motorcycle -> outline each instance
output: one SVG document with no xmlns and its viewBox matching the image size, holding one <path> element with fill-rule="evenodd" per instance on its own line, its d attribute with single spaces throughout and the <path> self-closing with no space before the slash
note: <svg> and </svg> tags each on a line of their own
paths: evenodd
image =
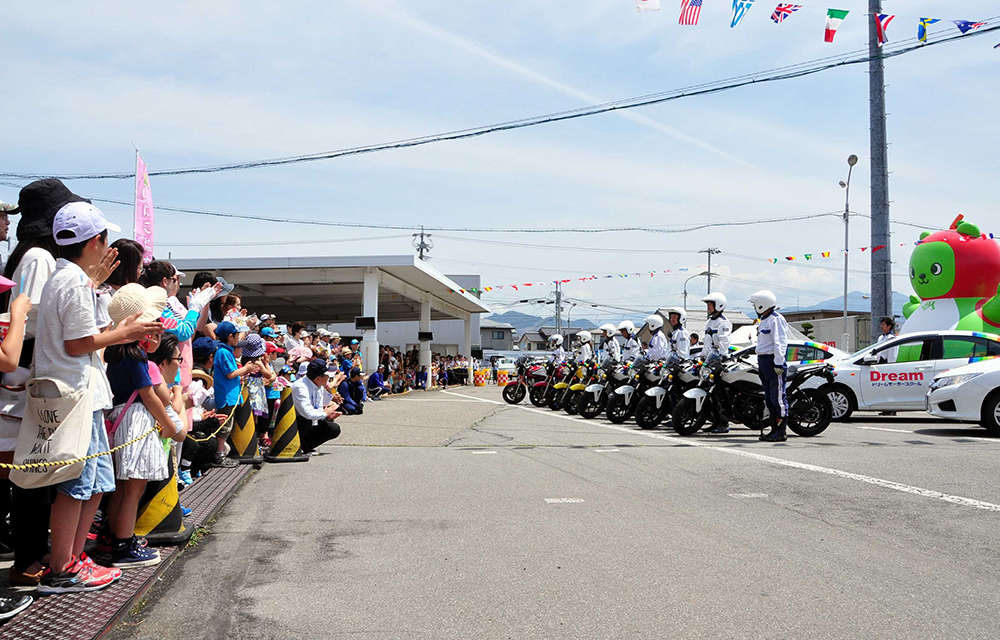
<svg viewBox="0 0 1000 640">
<path fill-rule="evenodd" d="M 674 410 L 672 420 L 675 431 L 682 436 L 692 435 L 702 428 L 714 410 L 713 405 L 725 397 L 732 408 L 732 420 L 755 430 L 763 430 L 768 420 L 763 388 L 760 384 L 756 365 L 747 362 L 747 356 L 752 355 L 751 349 L 735 354 L 728 359 L 700 366 L 697 385 L 684 393 Z M 826 429 L 832 419 L 832 407 L 826 394 L 816 389 L 802 389 L 801 384 L 810 377 L 819 376 L 833 380 L 832 366 L 820 363 L 791 368 L 786 376 L 786 397 L 788 405 L 788 429 L 801 436 L 814 436 Z"/>
<path fill-rule="evenodd" d="M 654 386 L 646 390 L 644 396 L 640 399 L 635 412 L 636 424 L 643 429 L 652 429 L 656 427 L 670 414 L 684 392 L 697 381 L 697 377 L 689 368 L 690 361 L 685 360 L 676 354 L 672 354 L 656 367 L 656 373 L 659 377 L 659 382 Z"/>
<path fill-rule="evenodd" d="M 575 360 L 567 361 L 563 376 L 554 384 L 549 396 L 548 407 L 554 411 L 559 411 L 564 407 L 563 402 L 567 393 L 577 378 L 583 375 L 583 366 L 575 362 Z"/>
<path fill-rule="evenodd" d="M 657 384 L 659 377 L 655 372 L 655 363 L 642 359 L 637 359 L 633 364 L 629 373 L 630 377 L 626 384 L 620 386 L 609 396 L 606 414 L 611 423 L 619 424 L 624 422 L 634 415 L 640 398 L 642 398 L 646 390 Z"/>
<path fill-rule="evenodd" d="M 518 404 L 526 397 L 529 388 L 532 388 L 535 382 L 544 381 L 547 375 L 544 361 L 532 360 L 525 356 L 521 356 L 515 363 L 516 375 L 504 388 L 502 394 L 504 401 L 510 404 Z"/>
<path fill-rule="evenodd" d="M 582 364 L 577 371 L 576 380 L 572 381 L 570 385 L 566 390 L 561 402 L 563 408 L 567 414 L 574 415 L 578 412 L 581 396 L 585 393 L 585 389 L 596 379 L 599 372 L 598 364 L 594 358 Z"/>
<path fill-rule="evenodd" d="M 577 412 L 582 418 L 591 419 L 606 411 L 609 395 L 617 388 L 629 381 L 629 373 L 630 363 L 619 364 L 608 360 L 601 368 L 592 383 L 586 387 L 579 400 Z"/>
<path fill-rule="evenodd" d="M 550 362 L 544 364 L 544 378 L 535 378 L 529 391 L 528 395 L 530 403 L 537 407 L 544 407 L 549 403 L 555 390 L 553 386 L 565 377 L 569 369 L 567 363 L 564 362 L 557 365 Z"/>
</svg>

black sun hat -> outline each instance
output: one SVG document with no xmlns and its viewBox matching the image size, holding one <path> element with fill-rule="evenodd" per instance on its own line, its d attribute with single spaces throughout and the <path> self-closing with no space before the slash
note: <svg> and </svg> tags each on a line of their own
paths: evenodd
<svg viewBox="0 0 1000 640">
<path fill-rule="evenodd" d="M 22 216 L 18 224 L 16 233 L 18 240 L 49 237 L 53 235 L 53 222 L 57 211 L 65 205 L 72 202 L 91 202 L 71 192 L 59 179 L 49 178 L 32 182 L 21 189 L 18 204 Z"/>
</svg>

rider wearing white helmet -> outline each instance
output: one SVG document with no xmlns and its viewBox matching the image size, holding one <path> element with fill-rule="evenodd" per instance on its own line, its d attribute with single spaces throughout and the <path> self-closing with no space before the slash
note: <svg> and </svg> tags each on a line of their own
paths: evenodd
<svg viewBox="0 0 1000 640">
<path fill-rule="evenodd" d="M 662 330 L 664 323 L 663 318 L 656 314 L 646 317 L 645 322 L 650 330 L 649 346 L 647 350 L 647 358 L 651 361 L 655 362 L 665 358 L 668 352 L 667 344 L 667 340 Z"/>
<path fill-rule="evenodd" d="M 618 326 L 618 330 L 625 339 L 625 344 L 623 352 L 623 356 L 625 360 L 633 360 L 640 356 L 641 348 L 641 344 L 635 334 L 635 326 L 630 320 L 624 320 Z"/>
<path fill-rule="evenodd" d="M 618 363 L 621 359 L 621 348 L 614 336 L 617 330 L 614 324 L 610 323 L 606 323 L 599 328 L 603 333 L 604 337 L 603 348 L 602 347 L 603 355 L 602 361 L 607 362 Z"/>
<path fill-rule="evenodd" d="M 788 324 L 781 314 L 777 313 L 777 298 L 771 291 L 763 290 L 755 293 L 749 298 L 760 320 L 757 330 L 757 339 L 756 352 L 758 364 L 758 371 L 764 391 L 772 428 L 769 434 L 761 433 L 760 440 L 771 442 L 781 442 L 786 440 L 787 406 L 785 394 L 785 378 L 787 371 L 785 356 L 787 345 Z"/>
<path fill-rule="evenodd" d="M 563 348 L 563 337 L 557 334 L 549 337 L 548 340 L 553 352 L 550 362 L 553 364 L 560 364 L 566 359 L 566 352 Z"/>
<path fill-rule="evenodd" d="M 580 349 L 578 361 L 581 363 L 585 363 L 593 357 L 593 349 L 592 344 L 593 340 L 591 332 L 585 330 L 577 333 L 575 335 L 580 345 Z"/>
<path fill-rule="evenodd" d="M 686 360 L 690 354 L 690 335 L 684 324 L 686 317 L 686 312 L 683 308 L 673 307 L 668 310 L 670 330 L 669 339 L 669 349 L 671 353 L 675 353 L 679 357 Z"/>
<path fill-rule="evenodd" d="M 723 315 L 727 302 L 726 297 L 720 292 L 713 292 L 701 300 L 707 304 L 708 319 L 706 323 L 705 330 L 703 357 L 704 366 L 712 366 L 718 363 L 728 352 L 730 344 L 730 335 L 732 331 L 732 323 Z M 717 434 L 728 433 L 728 417 L 725 409 L 729 401 L 721 387 L 713 403 L 713 427 L 710 432 Z"/>
</svg>

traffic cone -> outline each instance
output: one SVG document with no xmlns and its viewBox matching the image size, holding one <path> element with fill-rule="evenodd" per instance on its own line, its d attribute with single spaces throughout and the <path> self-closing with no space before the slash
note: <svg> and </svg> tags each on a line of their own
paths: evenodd
<svg viewBox="0 0 1000 640">
<path fill-rule="evenodd" d="M 301 451 L 297 425 L 297 417 L 292 398 L 292 389 L 287 385 L 282 391 L 270 451 L 264 458 L 268 463 L 289 462 L 307 462 L 310 457 Z"/>
<path fill-rule="evenodd" d="M 259 447 L 255 427 L 255 421 L 249 398 L 249 390 L 244 386 L 240 404 L 235 407 L 233 418 L 233 427 L 228 438 L 230 449 L 229 457 L 236 459 L 241 464 L 262 464 L 263 460 Z"/>
<path fill-rule="evenodd" d="M 179 499 L 178 482 L 174 458 L 171 454 L 168 458 L 169 478 L 158 481 L 149 481 L 139 504 L 134 532 L 137 536 L 145 537 L 151 546 L 177 546 L 185 544 L 192 534 L 194 529 L 185 527 Z"/>
</svg>

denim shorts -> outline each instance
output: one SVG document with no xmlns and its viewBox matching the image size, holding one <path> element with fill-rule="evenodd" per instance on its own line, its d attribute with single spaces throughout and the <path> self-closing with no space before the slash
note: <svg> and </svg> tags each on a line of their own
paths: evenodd
<svg viewBox="0 0 1000 640">
<path fill-rule="evenodd" d="M 115 488 L 115 478 L 112 455 L 105 455 L 85 461 L 83 471 L 78 478 L 66 481 L 57 485 L 57 491 L 77 500 L 85 501 L 97 494 L 114 492 Z M 108 451 L 109 447 L 104 421 L 104 413 L 101 409 L 94 412 L 91 437 L 87 455 Z"/>
</svg>

